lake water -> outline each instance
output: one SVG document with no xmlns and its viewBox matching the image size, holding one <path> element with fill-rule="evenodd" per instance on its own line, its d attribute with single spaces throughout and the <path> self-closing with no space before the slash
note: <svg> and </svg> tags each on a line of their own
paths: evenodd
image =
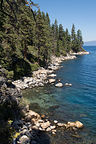
<svg viewBox="0 0 96 144">
<path fill-rule="evenodd" d="M 30 108 L 40 113 L 40 114 L 44 114 L 50 118 L 51 119 L 55 119 L 59 121 L 60 122 L 74 121 L 78 120 L 82 122 L 84 124 L 84 128 L 83 129 L 79 131 L 79 135 L 83 138 L 81 139 L 80 139 L 68 137 L 68 134 L 64 135 L 64 132 L 59 132 L 59 134 L 55 137 L 54 138 L 50 136 L 50 143 L 55 144 L 96 144 L 96 47 L 91 46 L 89 47 L 84 47 L 84 48 L 91 53 L 89 55 L 77 56 L 77 59 L 65 61 L 60 65 L 64 66 L 56 72 L 57 75 L 56 80 L 60 79 L 62 83 L 72 83 L 72 87 L 69 87 L 57 88 L 53 85 L 45 85 L 44 87 L 38 88 L 29 89 L 23 92 L 24 97 L 29 104 L 30 104 Z"/>
</svg>

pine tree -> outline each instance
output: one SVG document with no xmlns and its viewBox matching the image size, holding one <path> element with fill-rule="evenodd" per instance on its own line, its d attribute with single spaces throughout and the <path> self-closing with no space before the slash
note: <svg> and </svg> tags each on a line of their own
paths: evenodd
<svg viewBox="0 0 96 144">
<path fill-rule="evenodd" d="M 59 27 L 59 40 L 63 41 L 61 40 L 63 40 L 63 36 L 64 32 L 62 24 L 60 24 Z"/>
<path fill-rule="evenodd" d="M 79 47 L 79 52 L 82 48 L 83 42 L 81 30 L 79 29 L 77 32 L 77 36 Z"/>
<path fill-rule="evenodd" d="M 64 32 L 63 27 L 61 23 L 59 26 L 59 33 L 58 40 L 57 51 L 57 55 L 63 54 L 63 38 L 64 34 L 63 36 Z"/>
<path fill-rule="evenodd" d="M 58 47 L 57 49 L 58 45 L 58 42 L 59 32 L 57 20 L 55 19 L 54 25 L 53 23 L 52 26 L 53 40 L 53 44 L 52 42 L 53 47 L 52 45 L 53 49 L 52 47 L 54 55 L 56 54 L 58 50 L 57 51 Z"/>
<path fill-rule="evenodd" d="M 65 44 L 66 50 L 66 52 L 69 53 L 71 49 L 71 37 L 69 33 L 67 28 L 66 27 L 65 35 L 66 41 L 65 39 L 66 46 Z"/>
<path fill-rule="evenodd" d="M 75 31 L 75 27 L 73 23 L 71 33 L 71 43 L 72 41 L 71 45 L 71 49 L 75 52 L 79 51 L 77 49 L 77 37 Z"/>
<path fill-rule="evenodd" d="M 50 59 L 51 43 L 51 38 L 50 31 L 51 33 L 50 28 L 50 20 L 48 14 L 45 15 L 44 13 L 43 16 L 44 24 L 42 25 L 44 25 L 43 29 L 43 33 L 44 37 L 43 38 L 45 42 L 43 46 L 43 51 L 42 53 L 43 57 L 43 61 L 45 67 Z"/>
<path fill-rule="evenodd" d="M 41 12 L 39 9 L 37 14 L 36 21 L 37 25 L 36 29 L 37 33 L 36 31 L 37 37 L 37 42 L 38 56 L 38 62 L 41 66 L 41 64 L 46 65 L 47 63 L 48 58 L 49 60 L 49 55 L 50 41 L 50 32 L 49 21 L 48 17 L 45 16 L 45 13 L 40 14 L 42 13 Z"/>
<path fill-rule="evenodd" d="M 50 20 L 49 15 L 50 14 L 46 13 L 46 17 L 48 25 L 50 26 Z"/>
<path fill-rule="evenodd" d="M 75 25 L 73 23 L 72 27 L 71 34 L 72 41 L 75 41 L 76 36 L 75 29 Z"/>
</svg>

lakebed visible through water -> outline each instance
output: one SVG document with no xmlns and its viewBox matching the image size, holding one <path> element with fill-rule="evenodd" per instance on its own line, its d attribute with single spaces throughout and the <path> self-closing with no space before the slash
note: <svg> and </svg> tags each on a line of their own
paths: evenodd
<svg viewBox="0 0 96 144">
<path fill-rule="evenodd" d="M 65 61 L 60 65 L 64 66 L 56 72 L 57 75 L 56 80 L 60 79 L 62 83 L 72 83 L 72 87 L 67 87 L 57 88 L 53 85 L 48 85 L 48 84 L 43 87 L 34 88 L 25 90 L 23 91 L 23 95 L 25 99 L 30 105 L 30 109 L 31 109 L 41 114 L 45 114 L 48 118 L 53 120 L 57 120 L 60 122 L 74 121 L 78 120 L 82 122 L 84 124 L 84 128 L 83 129 L 79 131 L 79 136 L 80 134 L 81 138 L 78 138 L 68 137 L 68 134 L 63 132 L 64 131 L 59 131 L 56 136 L 50 136 L 50 144 L 76 144 L 96 144 L 96 47 L 91 46 L 89 47 L 84 47 L 84 48 L 91 53 L 88 55 L 77 56 L 77 59 L 76 59 Z"/>
</svg>

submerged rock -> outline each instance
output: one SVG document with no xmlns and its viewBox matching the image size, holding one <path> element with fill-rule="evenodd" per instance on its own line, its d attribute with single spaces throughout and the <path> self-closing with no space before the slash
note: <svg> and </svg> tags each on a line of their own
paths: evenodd
<svg viewBox="0 0 96 144">
<path fill-rule="evenodd" d="M 52 134 L 55 135 L 56 134 L 56 130 L 52 130 Z"/>
<path fill-rule="evenodd" d="M 65 86 L 72 86 L 72 84 L 70 83 L 65 83 Z"/>
</svg>

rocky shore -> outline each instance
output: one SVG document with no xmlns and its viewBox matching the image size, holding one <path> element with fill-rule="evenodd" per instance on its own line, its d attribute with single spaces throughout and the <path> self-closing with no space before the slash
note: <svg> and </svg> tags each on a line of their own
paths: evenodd
<svg viewBox="0 0 96 144">
<path fill-rule="evenodd" d="M 81 51 L 83 52 L 73 53 L 69 53 L 72 55 L 76 55 L 74 56 L 79 55 L 88 55 L 90 53 L 86 51 Z"/>
<path fill-rule="evenodd" d="M 74 131 L 75 135 L 76 134 L 78 129 L 83 128 L 83 124 L 82 123 L 78 121 L 74 122 L 69 122 L 65 124 L 66 123 L 60 123 L 56 120 L 52 121 L 50 121 L 43 115 L 40 116 L 39 114 L 31 110 L 29 110 L 29 106 L 26 106 L 25 110 L 22 110 L 23 116 L 23 118 L 22 119 L 18 121 L 14 121 L 14 123 L 12 123 L 12 127 L 13 125 L 16 131 L 15 135 L 14 136 L 13 143 L 16 144 L 37 144 L 38 142 L 38 138 L 39 138 L 39 143 L 40 141 L 39 135 L 40 137 L 40 133 L 42 136 L 42 133 L 51 133 L 52 135 L 56 135 L 56 132 L 62 127 L 63 127 L 65 132 L 66 129 L 70 131 Z"/>
<path fill-rule="evenodd" d="M 76 58 L 76 55 L 84 55 L 89 54 L 89 52 L 83 51 L 84 52 L 73 53 L 69 52 L 71 53 L 66 55 L 68 56 L 62 56 L 58 57 L 54 56 L 51 57 L 51 62 L 48 67 L 47 69 L 41 68 L 43 67 L 39 68 L 39 70 L 33 72 L 32 77 L 24 77 L 21 79 L 17 80 L 13 82 L 12 82 L 17 88 L 17 89 L 21 90 L 23 89 L 30 88 L 38 86 L 45 86 L 43 85 L 49 83 L 53 83 L 57 80 L 53 77 L 56 77 L 56 74 L 54 74 L 54 71 L 58 70 L 61 66 L 59 65 L 65 60 L 71 60 Z M 65 83 L 64 85 L 67 86 L 72 86 L 72 84 Z M 59 87 L 58 83 L 56 86 Z"/>
<path fill-rule="evenodd" d="M 56 80 L 52 78 L 56 77 L 56 74 L 55 76 L 54 71 L 59 69 L 60 67 L 61 62 L 65 61 L 63 60 L 69 60 L 74 59 L 77 57 L 75 56 L 74 56 L 67 54 L 67 56 L 62 56 L 58 57 L 52 56 L 51 58 L 51 62 L 48 67 L 47 69 L 41 68 L 37 71 L 35 71 L 33 72 L 32 77 L 23 77 L 22 79 L 14 81 L 15 82 L 12 82 L 19 90 L 22 89 L 30 88 L 38 86 L 44 86 L 44 84 L 49 83 L 54 83 L 55 81 Z"/>
<path fill-rule="evenodd" d="M 38 86 L 44 86 L 45 83 L 54 83 L 55 81 L 56 74 L 54 74 L 54 71 L 60 68 L 60 64 L 62 61 L 76 58 L 76 56 L 72 55 L 68 55 L 65 57 L 61 56 L 60 58 L 52 56 L 52 61 L 50 65 L 49 64 L 48 69 L 40 68 L 38 71 L 34 71 L 32 77 L 23 77 L 22 79 L 18 80 L 15 81 L 11 83 L 8 79 L 7 81 L 5 69 L 3 69 L 0 65 L 0 109 L 2 109 L 4 110 L 4 114 L 2 110 L 0 113 L 1 117 L 0 119 L 1 123 L 6 123 L 4 120 L 6 116 L 8 116 L 6 119 L 8 125 L 8 120 L 10 123 L 10 128 L 15 130 L 12 137 L 13 141 L 12 143 L 15 144 L 38 144 L 38 141 L 40 141 L 40 137 L 41 133 L 45 134 L 46 133 L 51 133 L 52 135 L 56 135 L 56 132 L 59 130 L 57 129 L 63 127 L 65 131 L 66 129 L 74 131 L 75 135 L 77 134 L 77 130 L 81 128 L 83 128 L 83 124 L 81 122 L 77 121 L 75 122 L 61 123 L 56 120 L 52 121 L 48 120 L 44 115 L 40 115 L 33 111 L 29 109 L 29 106 L 20 107 L 20 101 L 22 97 L 21 93 L 21 89 L 30 88 Z M 60 81 L 54 86 L 58 87 L 62 87 L 63 85 Z M 67 82 L 66 86 L 72 86 L 72 84 L 69 85 Z M 0 134 L 2 138 L 2 133 L 0 130 Z M 11 118 L 13 120 L 10 122 Z"/>
<path fill-rule="evenodd" d="M 8 143 L 17 144 L 37 144 L 39 143 L 44 144 L 47 140 L 47 144 L 49 139 L 48 136 L 49 132 L 52 135 L 56 135 L 57 132 L 59 128 L 63 128 L 65 132 L 66 129 L 74 131 L 75 136 L 77 134 L 77 130 L 83 127 L 83 125 L 81 122 L 77 121 L 75 122 L 61 123 L 56 120 L 51 121 L 44 115 L 40 115 L 37 113 L 29 109 L 29 105 L 26 106 L 20 105 L 20 100 L 21 102 L 22 96 L 21 91 L 16 88 L 7 78 L 7 74 L 5 69 L 0 66 L 0 117 L 0 143 L 4 144 Z"/>
</svg>

